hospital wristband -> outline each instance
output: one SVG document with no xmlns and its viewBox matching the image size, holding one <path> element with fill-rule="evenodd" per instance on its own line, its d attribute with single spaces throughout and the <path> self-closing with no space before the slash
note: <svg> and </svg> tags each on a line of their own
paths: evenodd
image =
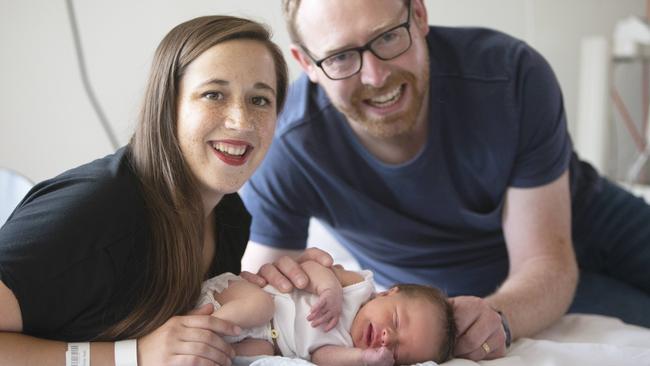
<svg viewBox="0 0 650 366">
<path fill-rule="evenodd" d="M 82 342 L 78 343 L 67 343 L 67 350 L 65 355 L 66 361 L 66 366 L 90 366 L 90 342 Z"/>
<path fill-rule="evenodd" d="M 137 366 L 138 362 L 137 353 L 137 340 L 135 339 L 128 340 L 118 341 L 114 343 L 114 352 L 115 366 Z"/>
</svg>

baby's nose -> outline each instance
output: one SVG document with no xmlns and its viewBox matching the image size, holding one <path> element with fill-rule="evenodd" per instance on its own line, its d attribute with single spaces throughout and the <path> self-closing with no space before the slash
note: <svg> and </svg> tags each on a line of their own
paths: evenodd
<svg viewBox="0 0 650 366">
<path fill-rule="evenodd" d="M 394 332 L 388 328 L 386 328 L 382 331 L 382 335 L 381 340 L 382 346 L 389 347 L 393 346 L 394 340 Z"/>
</svg>

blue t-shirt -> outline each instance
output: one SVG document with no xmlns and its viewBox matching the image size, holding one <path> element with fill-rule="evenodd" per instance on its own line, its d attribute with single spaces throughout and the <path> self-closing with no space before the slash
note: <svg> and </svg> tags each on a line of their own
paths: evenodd
<svg viewBox="0 0 650 366">
<path fill-rule="evenodd" d="M 466 294 L 485 295 L 494 291 L 508 274 L 508 257 L 502 230 L 502 212 L 505 193 L 508 187 L 533 187 L 552 182 L 568 169 L 573 158 L 560 88 L 551 68 L 541 55 L 523 42 L 498 32 L 486 29 L 431 27 L 427 39 L 430 57 L 429 127 L 426 145 L 415 158 L 401 165 L 387 165 L 374 158 L 358 141 L 345 118 L 333 105 L 323 90 L 303 75 L 292 86 L 267 158 L 243 191 L 243 201 L 253 216 L 250 240 L 282 249 L 305 249 L 310 216 L 321 220 L 364 267 L 374 271 L 376 280 L 384 286 L 397 282 L 434 284 L 452 295 Z"/>
</svg>

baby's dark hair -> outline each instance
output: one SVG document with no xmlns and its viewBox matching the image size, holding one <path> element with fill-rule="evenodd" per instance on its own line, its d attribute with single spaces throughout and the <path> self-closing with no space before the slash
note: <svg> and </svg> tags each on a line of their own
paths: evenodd
<svg viewBox="0 0 650 366">
<path fill-rule="evenodd" d="M 446 295 L 440 290 L 431 286 L 415 284 L 397 284 L 392 287 L 397 287 L 401 293 L 410 297 L 419 298 L 424 298 L 440 308 L 442 310 L 443 334 L 442 343 L 433 346 L 438 348 L 437 357 L 432 360 L 439 364 L 452 358 L 454 351 L 455 342 L 457 333 L 457 329 L 455 324 L 453 308 Z"/>
</svg>

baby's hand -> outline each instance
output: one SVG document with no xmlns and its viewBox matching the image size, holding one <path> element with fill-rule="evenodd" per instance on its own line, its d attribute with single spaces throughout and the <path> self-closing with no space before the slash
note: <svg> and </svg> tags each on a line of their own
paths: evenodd
<svg viewBox="0 0 650 366">
<path fill-rule="evenodd" d="M 385 347 L 381 347 L 379 348 L 368 348 L 363 350 L 362 354 L 363 366 L 393 366 L 395 361 L 394 360 L 392 351 Z"/>
<path fill-rule="evenodd" d="M 320 293 L 318 301 L 311 307 L 311 311 L 307 318 L 307 320 L 311 322 L 311 327 L 317 327 L 323 324 L 327 324 L 324 329 L 326 332 L 334 328 L 334 327 L 338 322 L 342 308 L 343 296 L 342 289 L 338 288 L 338 289 L 327 288 Z"/>
</svg>

